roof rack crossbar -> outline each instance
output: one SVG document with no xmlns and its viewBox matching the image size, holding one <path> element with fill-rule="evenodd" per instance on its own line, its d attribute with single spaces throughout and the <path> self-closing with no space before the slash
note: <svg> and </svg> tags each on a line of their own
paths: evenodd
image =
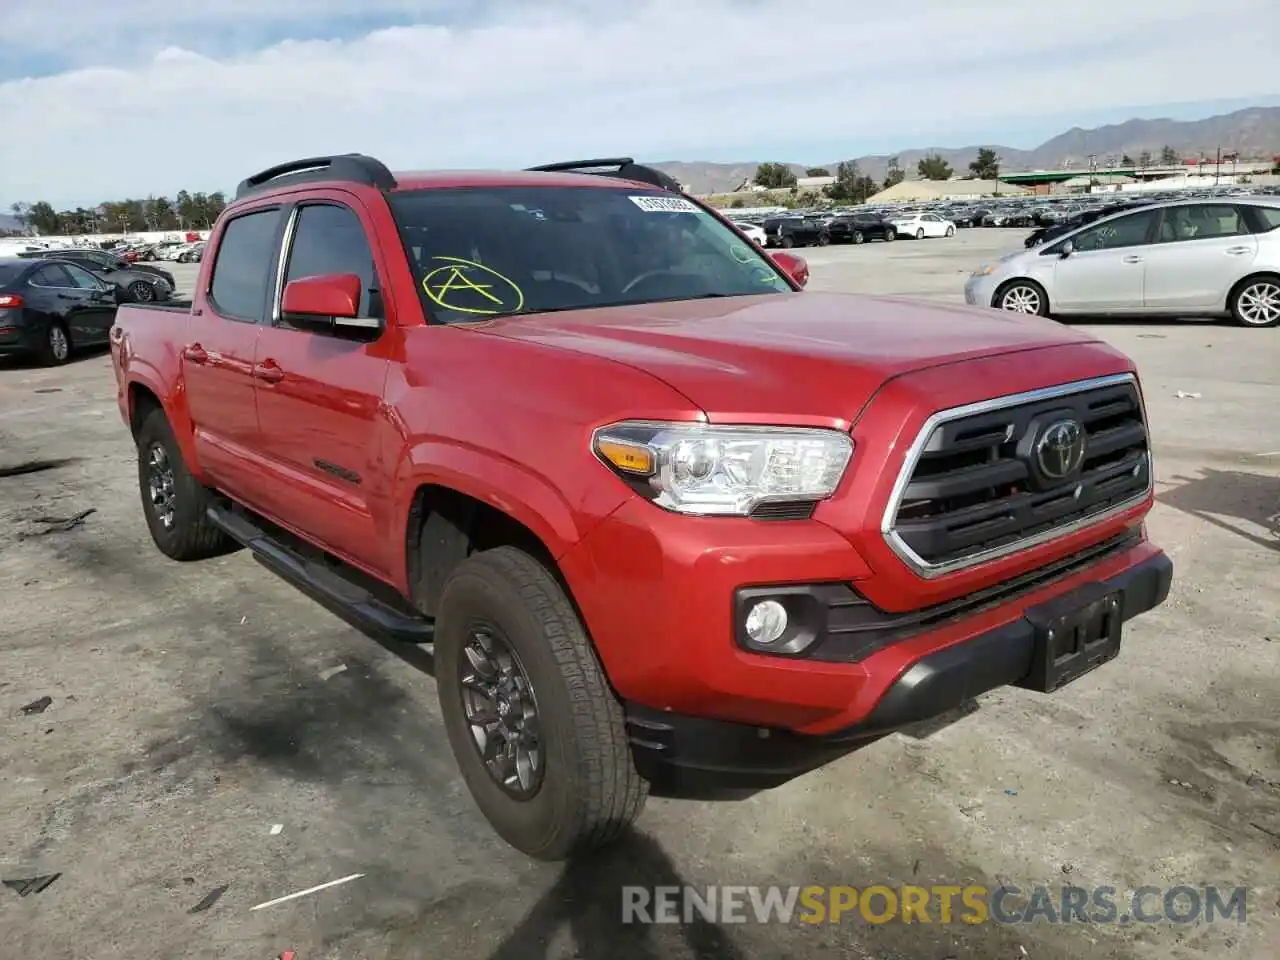
<svg viewBox="0 0 1280 960">
<path fill-rule="evenodd" d="M 278 164 L 243 180 L 237 187 L 236 199 L 280 185 L 274 182 L 288 176 L 288 184 L 324 181 L 342 181 L 370 186 L 383 190 L 393 189 L 398 183 L 391 171 L 375 158 L 357 153 L 339 155 L 311 157 Z"/>
<path fill-rule="evenodd" d="M 566 161 L 540 165 L 527 168 L 530 172 L 576 172 L 613 177 L 646 183 L 661 189 L 677 192 L 682 192 L 679 182 L 664 172 L 651 167 L 636 163 L 634 159 L 629 157 L 617 157 L 586 160 Z M 614 168 L 607 171 L 600 168 Z"/>
</svg>

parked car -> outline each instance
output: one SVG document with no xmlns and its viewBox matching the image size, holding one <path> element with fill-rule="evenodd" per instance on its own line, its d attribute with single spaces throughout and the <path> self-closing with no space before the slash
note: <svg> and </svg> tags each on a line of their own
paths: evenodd
<svg viewBox="0 0 1280 960">
<path fill-rule="evenodd" d="M 473 799 L 501 837 L 532 856 L 556 860 L 619 837 L 650 795 L 737 797 L 781 784 L 894 730 L 941 715 L 1002 684 L 1051 693 L 1120 654 L 1123 622 L 1165 601 L 1173 565 L 1146 537 L 1154 483 L 1139 381 L 1132 361 L 1096 339 L 1057 325 L 953 305 L 802 291 L 803 260 L 750 246 L 715 212 L 629 159 L 555 164 L 519 173 L 395 174 L 372 157 L 349 155 L 282 165 L 245 179 L 216 223 L 191 304 L 122 306 L 111 338 L 120 412 L 136 443 L 143 514 L 156 547 L 185 562 L 245 547 L 261 562 L 366 630 L 394 640 L 430 644 L 444 731 Z"/>
<path fill-rule="evenodd" d="M 882 217 L 868 214 L 853 214 L 834 218 L 828 223 L 827 228 L 831 243 L 847 243 L 860 244 L 869 240 L 893 241 L 898 236 L 894 225 Z"/>
<path fill-rule="evenodd" d="M 898 235 L 918 239 L 948 237 L 954 236 L 956 228 L 954 223 L 934 213 L 924 212 L 915 214 L 907 214 L 891 217 L 890 221 Z"/>
<path fill-rule="evenodd" d="M 729 221 L 751 240 L 761 247 L 767 246 L 768 239 L 763 227 L 757 224 L 745 222 Z"/>
<path fill-rule="evenodd" d="M 46 252 L 42 255 L 78 264 L 120 289 L 122 301 L 143 303 L 168 300 L 176 288 L 174 277 L 169 271 L 149 264 L 130 263 L 110 252 L 85 249 L 66 249 Z"/>
<path fill-rule="evenodd" d="M 1051 242 L 1006 256 L 975 271 L 964 286 L 967 303 L 1044 316 L 1103 315 L 1229 316 L 1248 328 L 1280 325 L 1280 202 L 1261 198 L 1232 200 L 1182 201 L 1115 213 L 1070 231 Z"/>
<path fill-rule="evenodd" d="M 825 225 L 821 220 L 799 216 L 769 218 L 762 224 L 767 240 L 766 246 L 788 248 L 799 246 L 825 246 L 831 241 Z"/>
<path fill-rule="evenodd" d="M 117 295 L 114 287 L 73 263 L 41 258 L 12 257 L 0 259 L 0 355 L 30 355 L 49 365 L 66 363 L 75 347 L 106 344 L 117 311 Z"/>
</svg>

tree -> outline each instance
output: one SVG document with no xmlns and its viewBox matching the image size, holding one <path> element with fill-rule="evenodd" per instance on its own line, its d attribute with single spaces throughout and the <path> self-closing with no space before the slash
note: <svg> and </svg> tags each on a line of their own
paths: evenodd
<svg viewBox="0 0 1280 960">
<path fill-rule="evenodd" d="M 883 182 L 883 188 L 887 189 L 901 182 L 905 179 L 905 173 L 901 168 L 900 159 L 896 154 L 888 159 L 887 170 L 886 176 Z"/>
<path fill-rule="evenodd" d="M 861 173 L 856 161 L 847 161 L 839 164 L 836 175 L 836 182 L 826 188 L 826 193 L 829 198 L 840 202 L 861 203 L 878 191 L 878 186 L 872 178 Z"/>
<path fill-rule="evenodd" d="M 1144 169 L 1152 165 L 1152 155 L 1150 151 L 1145 150 L 1140 153 L 1138 160 L 1138 165 Z"/>
<path fill-rule="evenodd" d="M 1120 165 L 1126 167 L 1131 167 L 1135 166 L 1134 160 L 1126 153 L 1121 156 Z"/>
<path fill-rule="evenodd" d="M 1177 151 L 1169 145 L 1165 145 L 1161 150 L 1160 163 L 1163 166 L 1171 166 L 1180 164 L 1180 157 Z"/>
<path fill-rule="evenodd" d="M 938 154 L 930 154 L 918 161 L 917 168 L 919 176 L 923 179 L 938 181 L 947 180 L 951 178 L 954 172 L 950 165 Z"/>
<path fill-rule="evenodd" d="M 811 167 L 806 170 L 805 177 L 827 177 L 831 175 L 828 169 L 821 167 Z"/>
<path fill-rule="evenodd" d="M 767 189 L 782 189 L 797 186 L 797 177 L 785 163 L 767 162 L 758 165 L 754 179 L 756 184 Z M 204 194 L 197 194 L 195 199 L 203 198 Z"/>
<path fill-rule="evenodd" d="M 995 180 L 998 176 L 998 169 L 999 159 L 995 151 L 989 148 L 981 148 L 978 152 L 976 159 L 969 164 L 969 169 L 977 179 L 986 180 Z M 928 179 L 946 179 L 946 177 L 928 177 Z"/>
<path fill-rule="evenodd" d="M 55 209 L 48 202 L 40 201 L 30 205 L 24 217 L 26 225 L 42 235 L 58 235 L 61 231 L 61 221 Z"/>
</svg>

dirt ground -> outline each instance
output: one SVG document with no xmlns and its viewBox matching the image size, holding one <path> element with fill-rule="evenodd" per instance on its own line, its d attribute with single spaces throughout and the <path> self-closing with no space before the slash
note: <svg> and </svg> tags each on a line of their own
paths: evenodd
<svg viewBox="0 0 1280 960">
<path fill-rule="evenodd" d="M 15 960 L 141 960 L 187 958 L 422 958 L 763 958 L 1253 960 L 1280 954 L 1280 331 L 1184 322 L 1091 325 L 1141 364 L 1154 435 L 1159 499 L 1148 527 L 1176 564 L 1169 603 L 1130 624 L 1119 660 L 1050 697 L 1009 689 L 982 698 L 979 710 L 925 738 L 894 736 L 785 787 L 735 805 L 651 801 L 636 833 L 611 852 L 567 867 L 532 863 L 497 841 L 470 801 L 447 748 L 427 660 L 412 649 L 386 649 L 354 631 L 241 554 L 199 564 L 172 564 L 152 547 L 140 511 L 134 451 L 116 410 L 108 358 L 98 351 L 53 371 L 0 360 L 0 880 L 60 875 L 38 894 L 0 886 L 0 955 Z M 1249 887 L 1246 923 L 1089 925 L 837 924 L 623 925 L 622 885 L 964 883 L 1118 888 Z M 967 270 L 1022 241 L 1017 231 L 971 230 L 947 240 L 811 250 L 812 288 L 911 294 L 958 302 Z M 359 879 L 258 911 L 253 905 L 357 873 Z"/>
</svg>

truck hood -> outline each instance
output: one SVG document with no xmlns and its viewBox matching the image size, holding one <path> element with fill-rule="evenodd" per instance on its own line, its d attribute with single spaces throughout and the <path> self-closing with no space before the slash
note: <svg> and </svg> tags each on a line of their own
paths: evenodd
<svg viewBox="0 0 1280 960">
<path fill-rule="evenodd" d="M 884 383 L 908 372 L 982 357 L 1090 342 L 1096 339 L 1048 320 L 989 309 L 885 297 L 807 292 L 748 297 L 683 301 L 508 317 L 474 326 L 476 332 L 590 354 L 638 368 L 660 378 L 705 412 L 711 422 L 790 422 L 851 421 Z"/>
</svg>

